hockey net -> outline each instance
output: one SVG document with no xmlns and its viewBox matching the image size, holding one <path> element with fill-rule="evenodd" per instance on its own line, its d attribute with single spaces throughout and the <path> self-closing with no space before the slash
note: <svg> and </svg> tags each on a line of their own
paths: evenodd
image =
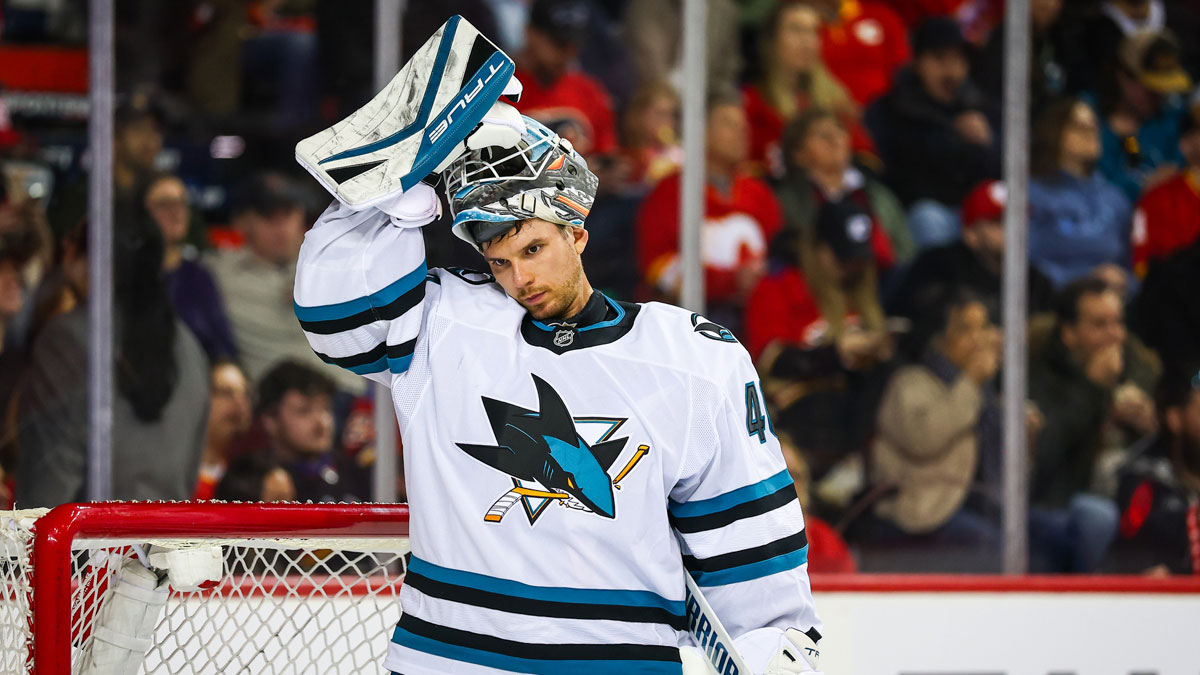
<svg viewBox="0 0 1200 675">
<path fill-rule="evenodd" d="M 0 512 L 0 673 L 99 675 L 103 673 L 379 673 L 389 636 L 400 614 L 399 595 L 408 547 L 408 511 L 405 505 L 345 504 L 240 504 L 210 503 L 108 503 L 64 505 L 55 509 Z M 130 585 L 131 573 L 142 586 Z"/>
</svg>

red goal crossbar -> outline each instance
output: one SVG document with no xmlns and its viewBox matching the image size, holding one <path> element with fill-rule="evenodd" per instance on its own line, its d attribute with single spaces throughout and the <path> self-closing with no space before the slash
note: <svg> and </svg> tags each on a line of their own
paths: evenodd
<svg viewBox="0 0 1200 675">
<path fill-rule="evenodd" d="M 332 538 L 341 539 L 406 537 L 408 533 L 408 505 L 354 504 L 321 504 L 163 503 L 107 503 L 61 505 L 36 521 L 33 548 L 32 630 L 35 673 L 39 675 L 69 675 L 71 670 L 72 572 L 72 546 L 76 539 L 124 539 L 128 540 L 228 538 L 237 539 L 280 538 Z"/>
</svg>

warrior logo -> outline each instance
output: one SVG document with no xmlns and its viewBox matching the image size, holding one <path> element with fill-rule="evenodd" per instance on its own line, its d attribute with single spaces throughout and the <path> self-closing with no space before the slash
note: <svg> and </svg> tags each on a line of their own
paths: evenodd
<svg viewBox="0 0 1200 675">
<path fill-rule="evenodd" d="M 615 518 L 614 484 L 619 488 L 619 483 L 649 451 L 649 445 L 640 445 L 617 476 L 613 478 L 607 473 L 627 444 L 628 437 L 613 439 L 613 435 L 626 422 L 625 418 L 572 417 L 561 398 L 547 382 L 533 374 L 540 412 L 484 397 L 482 401 L 496 440 L 497 445 L 455 444 L 474 458 L 512 477 L 514 486 L 495 502 L 484 517 L 487 522 L 499 522 L 514 504 L 521 502 L 532 525 L 551 502 L 608 518 Z M 578 431 L 578 424 L 589 428 L 599 424 L 603 431 L 590 445 Z"/>
</svg>

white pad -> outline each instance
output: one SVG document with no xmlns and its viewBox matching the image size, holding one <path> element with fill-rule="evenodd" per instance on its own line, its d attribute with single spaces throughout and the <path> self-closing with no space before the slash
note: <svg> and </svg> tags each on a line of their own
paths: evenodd
<svg viewBox="0 0 1200 675">
<path fill-rule="evenodd" d="M 379 204 L 393 195 L 408 190 L 430 174 L 474 130 L 492 106 L 503 95 L 519 96 L 521 85 L 513 79 L 514 62 L 468 22 L 457 15 L 450 18 L 418 51 L 383 90 L 359 110 L 327 129 L 299 142 L 296 147 L 296 159 L 338 200 L 357 211 Z"/>
<path fill-rule="evenodd" d="M 497 101 L 483 118 L 479 126 L 453 151 L 435 168 L 435 173 L 440 173 L 448 166 L 467 152 L 487 147 L 498 147 L 508 149 L 516 147 L 525 131 L 525 123 L 519 111 L 503 101 Z"/>
<path fill-rule="evenodd" d="M 82 667 L 80 672 L 84 675 L 135 675 L 140 672 L 143 660 L 152 645 L 153 634 L 167 600 L 168 590 L 166 583 L 160 580 L 155 572 L 133 559 L 126 559 L 110 580 L 111 587 L 103 606 L 99 610 L 92 629 L 93 637 L 89 651 L 82 655 Z"/>
<path fill-rule="evenodd" d="M 149 555 L 149 562 L 153 568 L 166 570 L 172 588 L 178 591 L 185 592 L 199 590 L 204 583 L 219 581 L 223 575 L 223 555 L 221 545 L 191 546 L 172 548 L 152 546 Z"/>
</svg>

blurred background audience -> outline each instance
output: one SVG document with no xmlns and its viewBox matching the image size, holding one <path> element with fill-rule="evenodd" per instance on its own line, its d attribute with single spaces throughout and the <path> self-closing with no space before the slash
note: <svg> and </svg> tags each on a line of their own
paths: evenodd
<svg viewBox="0 0 1200 675">
<path fill-rule="evenodd" d="M 998 563 L 999 372 L 1029 368 L 1031 569 L 1058 572 L 1200 573 L 1187 541 L 1188 502 L 1196 500 L 1200 345 L 1200 174 L 1200 26 L 1195 3 L 1166 0 L 1031 0 L 1030 109 L 1033 120 L 1028 214 L 1029 242 L 1029 364 L 1001 364 L 999 339 L 1007 189 L 1000 183 L 1004 54 L 1003 3 L 990 0 L 708 0 L 705 210 L 701 227 L 708 318 L 730 329 L 754 357 L 808 522 L 813 570 L 991 571 Z M 375 402 L 360 378 L 323 363 L 308 347 L 291 306 L 295 259 L 306 229 L 330 197 L 293 164 L 293 143 L 344 117 L 373 96 L 371 4 L 308 0 L 116 0 L 117 99 L 112 172 L 115 240 L 115 498 L 370 500 L 370 472 L 378 452 L 372 419 Z M 49 505 L 86 496 L 88 288 L 86 4 L 83 0 L 0 2 L 0 507 Z M 408 4 L 397 31 L 409 56 L 450 13 L 461 13 L 516 59 L 524 89 L 519 108 L 572 140 L 601 179 L 585 261 L 595 286 L 623 300 L 679 300 L 682 55 L 681 0 L 449 0 Z M 437 224 L 425 229 L 429 265 L 475 265 L 476 256 Z"/>
</svg>

